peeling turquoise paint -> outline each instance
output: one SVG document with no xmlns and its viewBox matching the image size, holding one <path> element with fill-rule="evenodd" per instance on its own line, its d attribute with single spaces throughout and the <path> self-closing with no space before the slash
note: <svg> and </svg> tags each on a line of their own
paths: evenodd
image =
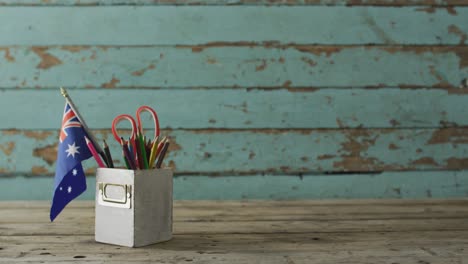
<svg viewBox="0 0 468 264">
<path fill-rule="evenodd" d="M 432 6 L 451 4 L 442 0 L 433 1 L 413 0 L 403 4 L 390 0 L 364 0 L 352 7 L 339 5 L 352 4 L 349 0 L 286 1 L 202 0 L 199 6 L 171 6 L 166 4 L 194 4 L 196 0 L 149 1 L 145 0 L 88 0 L 44 1 L 40 2 L 0 0 L 0 23 L 0 105 L 4 111 L 0 112 L 0 200 L 51 199 L 52 178 L 55 168 L 55 149 L 64 101 L 57 90 L 59 86 L 66 86 L 92 129 L 96 129 L 98 139 L 107 139 L 117 162 L 120 151 L 109 130 L 112 118 L 121 113 L 133 114 L 138 105 L 146 104 L 158 109 L 164 134 L 171 137 L 172 147 L 165 162 L 176 171 L 175 199 L 278 199 L 343 198 L 439 198 L 468 196 L 467 89 L 459 87 L 461 80 L 468 77 L 468 4 L 443 8 Z M 87 178 L 90 188 L 80 199 L 93 199 L 94 177 Z M 83 163 L 91 176 L 96 165 L 92 159 Z M 97 3 L 104 6 L 65 6 Z M 238 6 L 218 6 L 228 3 Z"/>
<path fill-rule="evenodd" d="M 274 1 L 270 0 L 258 0 L 254 1 L 250 0 L 49 0 L 45 1 L 29 0 L 1 0 L 0 5 L 16 6 L 20 6 L 24 5 L 28 6 L 32 5 L 45 6 L 73 6 L 108 5 L 171 5 L 175 4 L 179 5 L 233 5 L 237 4 L 250 5 L 352 5 L 357 6 L 364 5 L 393 6 L 391 5 L 402 6 L 413 6 L 417 5 L 426 6 L 449 6 L 456 2 L 459 5 L 468 5 L 460 1 L 454 0 L 407 0 L 403 2 L 400 0 L 362 0 L 358 2 L 351 0 L 298 0 L 294 1 L 288 0 L 278 0 Z"/>
<path fill-rule="evenodd" d="M 468 196 L 468 171 L 449 172 L 445 171 L 431 172 L 388 172 L 380 174 L 320 175 L 289 176 L 273 175 L 228 176 L 222 177 L 194 176 L 179 176 L 174 178 L 174 199 L 194 199 L 198 200 L 217 199 L 226 200 L 249 199 L 306 199 L 355 198 L 409 198 L 413 199 L 430 198 L 463 197 Z M 16 178 L 0 178 L 0 185 L 3 189 L 0 193 L 0 200 L 51 200 L 53 181 L 52 177 L 18 177 Z M 95 193 L 95 177 L 87 177 L 88 190 L 77 199 L 84 200 L 93 200 Z"/>
<path fill-rule="evenodd" d="M 110 129 L 113 118 L 119 114 L 128 113 L 133 115 L 138 105 L 143 104 L 152 106 L 160 116 L 160 124 L 163 129 L 176 129 L 180 128 L 191 129 L 218 128 L 245 129 L 266 128 L 288 129 L 301 128 L 309 129 L 318 128 L 362 127 L 369 128 L 417 128 L 438 127 L 444 124 L 463 126 L 468 124 L 468 104 L 466 104 L 468 93 L 450 94 L 442 89 L 400 89 L 396 88 L 366 89 L 336 89 L 326 88 L 317 90 L 292 92 L 285 89 L 275 90 L 221 89 L 174 89 L 152 90 L 129 89 L 123 90 L 68 90 L 91 129 Z M 7 111 L 0 111 L 0 129 L 35 129 L 55 131 L 59 129 L 64 101 L 58 89 L 42 90 L 25 90 L 0 90 L 0 105 L 8 109 L 15 109 L 14 115 Z M 32 109 L 19 105 L 31 105 L 40 110 L 35 115 L 34 120 L 30 119 Z M 455 91 L 465 92 L 461 88 Z M 125 104 L 115 103 L 125 101 Z"/>
<path fill-rule="evenodd" d="M 7 47 L 0 52 L 4 59 L 0 61 L 0 87 L 9 88 L 24 87 L 49 88 L 62 86 L 83 88 L 146 87 L 186 88 L 191 87 L 294 87 L 372 87 L 450 86 L 458 87 L 462 79 L 468 76 L 467 57 L 468 47 L 439 48 L 417 47 L 410 48 L 374 47 L 303 47 L 296 46 L 276 47 L 223 47 L 202 48 L 148 47 L 111 47 L 107 48 L 91 47 L 55 47 L 40 49 L 36 47 Z"/>
<path fill-rule="evenodd" d="M 281 43 L 349 45 L 354 44 L 422 44 L 426 45 L 459 44 L 464 38 L 449 28 L 454 24 L 462 34 L 468 33 L 468 8 L 460 7 L 453 8 L 456 14 L 452 14 L 445 9 L 439 9 L 429 12 L 413 7 L 390 8 L 386 7 L 343 7 L 313 6 L 307 7 L 221 6 L 192 6 L 188 7 L 162 6 L 104 6 L 102 7 L 60 7 L 48 8 L 26 7 L 0 7 L 0 25 L 9 25 L 0 27 L 0 36 L 9 36 L 0 38 L 0 45 L 184 45 L 220 42 L 236 42 L 243 41 L 254 42 L 277 41 Z M 25 16 L 29 19 L 17 19 Z"/>
<path fill-rule="evenodd" d="M 468 148 L 468 140 L 464 129 L 451 128 L 453 129 L 375 129 L 365 130 L 361 129 L 351 130 L 346 129 L 330 130 L 323 129 L 313 130 L 285 130 L 273 131 L 269 130 L 251 131 L 234 130 L 208 131 L 173 130 L 162 135 L 169 135 L 174 148 L 169 153 L 166 160 L 177 172 L 194 174 L 201 173 L 223 174 L 235 172 L 240 173 L 302 173 L 318 172 L 406 170 L 461 169 L 466 167 Z M 58 133 L 31 136 L 19 131 L 6 132 L 0 139 L 0 147 L 3 152 L 4 158 L 0 160 L 0 167 L 11 174 L 27 174 L 38 170 L 43 174 L 53 174 L 55 167 L 55 147 L 58 141 Z M 123 166 L 118 143 L 113 138 L 111 132 L 97 133 L 98 140 L 106 139 L 116 160 L 120 161 L 117 166 Z M 94 160 L 90 159 L 85 164 L 86 169 L 96 167 Z"/>
</svg>

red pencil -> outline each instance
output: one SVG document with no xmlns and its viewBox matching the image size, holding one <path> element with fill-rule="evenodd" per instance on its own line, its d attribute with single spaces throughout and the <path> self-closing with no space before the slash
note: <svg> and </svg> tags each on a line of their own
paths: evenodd
<svg viewBox="0 0 468 264">
<path fill-rule="evenodd" d="M 106 166 L 103 162 L 101 158 L 97 152 L 94 146 L 90 140 L 85 136 L 86 143 L 89 149 L 96 161 L 99 167 L 103 168 L 107 167 Z"/>
</svg>

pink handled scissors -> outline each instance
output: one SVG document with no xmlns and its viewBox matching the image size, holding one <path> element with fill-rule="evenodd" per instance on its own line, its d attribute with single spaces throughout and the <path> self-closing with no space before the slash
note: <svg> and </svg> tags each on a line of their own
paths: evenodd
<svg viewBox="0 0 468 264">
<path fill-rule="evenodd" d="M 131 116 L 127 114 L 122 114 L 115 117 L 112 123 L 112 132 L 114 137 L 116 141 L 123 145 L 127 142 L 122 139 L 124 138 L 120 136 L 117 131 L 117 126 L 121 121 L 126 120 L 130 122 L 132 130 L 130 137 L 129 143 L 131 147 L 133 155 L 132 160 L 135 160 L 136 167 L 142 168 L 144 162 L 145 154 L 140 151 L 140 154 L 137 153 L 137 137 L 138 135 L 139 140 L 143 140 L 142 138 L 144 134 L 143 125 L 141 119 L 141 112 L 146 111 L 151 114 L 154 124 L 154 136 L 151 142 L 156 145 L 156 140 L 160 133 L 159 123 L 156 111 L 148 106 L 142 106 L 137 109 L 136 113 L 136 117 L 137 121 Z M 140 141 L 140 144 L 147 144 Z M 141 153 L 142 157 L 139 157 Z"/>
<path fill-rule="evenodd" d="M 159 123 L 157 114 L 155 110 L 148 106 L 142 105 L 144 106 L 139 107 L 136 112 L 137 122 L 138 127 L 140 135 L 144 135 L 143 127 L 141 119 L 141 113 L 145 111 L 150 113 L 152 117 L 154 124 L 154 136 L 151 142 L 153 142 L 155 141 L 158 136 L 159 138 L 160 132 Z"/>
<path fill-rule="evenodd" d="M 144 131 L 143 126 L 141 119 L 141 113 L 145 111 L 149 112 L 151 114 L 154 124 L 154 136 L 152 142 L 160 135 L 160 131 L 158 117 L 156 111 L 150 107 L 145 105 L 138 108 L 136 112 L 136 117 L 137 121 L 131 116 L 127 114 L 122 114 L 115 117 L 112 123 L 112 132 L 114 137 L 117 142 L 122 143 L 121 137 L 119 135 L 117 131 L 117 126 L 121 121 L 126 120 L 130 122 L 132 130 L 130 137 L 130 141 L 134 142 L 138 132 L 139 135 L 144 135 Z"/>
</svg>

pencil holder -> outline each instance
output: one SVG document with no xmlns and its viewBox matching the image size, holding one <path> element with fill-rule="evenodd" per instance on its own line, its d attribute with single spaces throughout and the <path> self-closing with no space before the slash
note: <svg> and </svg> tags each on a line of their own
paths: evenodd
<svg viewBox="0 0 468 264">
<path fill-rule="evenodd" d="M 95 227 L 95 240 L 99 242 L 131 247 L 139 247 L 169 240 L 172 238 L 172 206 L 173 174 L 171 169 L 137 170 L 133 170 L 106 168 L 98 168 L 96 175 Z"/>
</svg>

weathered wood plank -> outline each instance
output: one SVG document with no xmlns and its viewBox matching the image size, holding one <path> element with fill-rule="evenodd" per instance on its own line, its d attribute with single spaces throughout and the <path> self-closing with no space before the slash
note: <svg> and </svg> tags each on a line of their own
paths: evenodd
<svg viewBox="0 0 468 264">
<path fill-rule="evenodd" d="M 427 218 L 438 219 L 468 218 L 468 200 L 438 200 L 433 198 L 426 202 L 419 200 L 388 200 L 366 203 L 367 200 L 349 201 L 334 200 L 329 202 L 313 201 L 281 201 L 257 200 L 253 203 L 246 201 L 234 201 L 222 200 L 218 201 L 176 200 L 174 204 L 174 222 L 226 222 L 249 221 L 296 221 L 319 220 L 323 221 L 330 220 L 354 220 L 421 219 Z M 40 219 L 46 219 L 49 212 L 49 203 L 42 201 L 31 202 L 15 201 L 16 202 L 1 203 L 2 216 L 0 223 L 35 223 Z M 59 220 L 63 222 L 72 221 L 77 218 L 91 222 L 94 217 L 94 201 L 74 201 L 71 205 L 71 209 Z"/>
<path fill-rule="evenodd" d="M 287 255 L 265 255 L 261 254 L 255 255 L 244 255 L 242 254 L 233 256 L 220 253 L 213 253 L 216 255 L 197 255 L 201 253 L 187 253 L 187 255 L 179 256 L 179 251 L 176 258 L 174 255 L 168 256 L 161 256 L 142 258 L 142 260 L 131 260 L 119 261 L 107 254 L 107 260 L 91 261 L 83 260 L 79 260 L 80 263 L 92 264 L 115 263 L 113 264 L 140 263 L 144 264 L 151 263 L 162 263 L 177 264 L 183 261 L 201 263 L 243 264 L 260 263 L 282 264 L 286 261 L 292 262 L 298 264 L 360 264 L 364 263 L 369 264 L 379 263 L 386 264 L 392 264 L 396 263 L 403 264 L 412 264 L 420 262 L 423 263 L 425 262 L 433 264 L 460 264 L 464 260 L 465 256 L 448 257 L 424 256 L 414 255 L 402 257 L 398 256 L 387 256 L 383 257 L 363 256 L 349 257 L 340 256 L 340 257 L 330 254 L 324 256 L 324 260 L 309 256 Z M 76 258 L 81 258 L 83 254 L 56 259 L 58 260 L 47 260 L 47 263 L 76 264 Z M 0 259 L 0 263 L 37 263 L 37 261 L 26 261 L 20 259 L 12 261 L 8 260 L 4 262 Z"/>
<path fill-rule="evenodd" d="M 88 215 L 93 212 L 92 201 L 73 203 L 61 216 L 71 216 L 71 219 L 61 218 L 54 223 L 47 223 L 48 202 L 18 203 L 0 203 L 0 208 L 13 208 L 18 212 L 26 213 L 30 210 L 43 209 L 43 216 L 30 215 L 37 221 L 25 224 L 2 224 L 2 236 L 0 236 L 0 258 L 2 263 L 31 262 L 43 261 L 49 263 L 59 263 L 85 260 L 89 263 L 118 261 L 133 263 L 157 262 L 172 263 L 188 262 L 221 263 L 250 263 L 254 261 L 273 263 L 347 263 L 422 263 L 427 260 L 431 263 L 460 263 L 467 256 L 464 251 L 468 245 L 467 222 L 455 215 L 453 219 L 429 219 L 430 214 L 438 212 L 439 216 L 451 211 L 456 214 L 456 209 L 466 205 L 466 200 L 382 201 L 371 200 L 368 207 L 364 201 L 303 201 L 283 202 L 265 201 L 235 202 L 181 201 L 175 202 L 176 221 L 174 225 L 175 237 L 171 241 L 147 247 L 135 249 L 95 243 L 93 237 L 94 219 Z M 363 221 L 362 219 L 347 221 L 340 220 L 341 212 L 350 213 L 350 208 L 356 208 L 363 215 L 371 215 L 378 211 L 384 212 L 378 205 L 387 206 L 387 214 L 406 211 L 406 204 L 429 217 L 425 219 L 410 220 L 378 219 Z M 289 206 L 311 215 L 316 214 L 315 210 L 330 208 L 323 213 L 338 217 L 325 221 L 318 220 L 306 221 L 283 220 L 255 221 L 250 220 L 262 213 L 255 210 L 262 208 L 267 209 L 272 216 L 284 214 Z M 217 221 L 212 221 L 209 207 L 215 212 L 226 212 L 228 217 L 240 213 L 246 218 L 242 221 L 221 218 Z M 181 215 L 188 215 L 201 209 L 205 208 L 205 213 L 198 222 L 191 219 L 181 219 Z M 25 217 L 14 213 L 19 223 Z M 87 210 L 89 214 L 82 216 L 78 214 Z M 445 202 L 448 208 L 442 209 Z"/>
<path fill-rule="evenodd" d="M 258 234 L 281 233 L 307 233 L 311 234 L 318 233 L 357 233 L 365 231 L 368 232 L 403 232 L 448 231 L 463 231 L 468 229 L 468 222 L 464 218 L 446 219 L 388 219 L 382 220 L 378 219 L 372 220 L 331 220 L 281 221 L 248 221 L 226 222 L 174 222 L 174 234 L 204 234 L 208 235 L 217 234 Z M 2 236 L 61 236 L 90 235 L 94 234 L 94 218 L 75 219 L 72 223 L 61 221 L 62 215 L 66 215 L 66 209 L 52 225 L 46 213 L 43 219 L 37 219 L 36 224 L 26 223 L 2 223 Z"/>
<path fill-rule="evenodd" d="M 0 68 L 0 88 L 22 88 L 26 87 L 45 88 L 60 86 L 86 88 L 96 87 L 111 88 L 128 88 L 155 87 L 162 88 L 211 87 L 284 87 L 293 89 L 297 87 L 413 87 L 459 87 L 462 79 L 468 77 L 468 46 L 451 47 L 445 46 L 426 47 L 414 46 L 405 47 L 393 46 L 332 46 L 256 44 L 252 43 L 217 43 L 205 45 L 170 47 L 165 46 L 119 47 L 62 46 L 40 47 L 15 47 L 5 46 L 0 48 Z"/>
<path fill-rule="evenodd" d="M 160 124 L 163 129 L 194 129 L 217 128 L 229 129 L 284 128 L 292 129 L 329 128 L 418 128 L 464 126 L 468 125 L 468 106 L 466 102 L 468 94 L 461 90 L 461 94 L 448 92 L 442 89 L 401 89 L 397 88 L 367 89 L 310 89 L 306 90 L 282 89 L 265 90 L 259 89 L 180 89 L 134 90 L 130 89 L 120 90 L 70 90 L 69 92 L 90 127 L 96 129 L 110 129 L 113 118 L 121 113 L 135 114 L 137 105 L 151 105 L 159 114 Z M 8 90 L 0 91 L 0 104 L 7 109 L 15 109 L 14 116 L 8 111 L 0 111 L 0 129 L 57 130 L 60 125 L 64 100 L 58 89 L 48 90 Z M 31 108 L 20 105 L 31 105 L 35 109 L 40 109 L 34 116 L 35 121 L 31 123 Z M 124 101 L 125 104 L 115 103 Z"/>
<path fill-rule="evenodd" d="M 322 174 L 297 176 L 275 175 L 257 175 L 212 177 L 208 176 L 192 176 L 182 175 L 174 177 L 174 199 L 212 199 L 216 200 L 237 199 L 315 199 L 338 198 L 423 198 L 466 197 L 468 193 L 468 171 L 415 171 L 413 172 L 386 172 L 379 174 L 360 174 L 330 175 Z M 0 195 L 0 200 L 52 200 L 53 181 L 52 177 L 0 177 L 0 184 L 2 188 Z M 88 190 L 80 196 L 79 200 L 85 199 L 90 200 L 94 199 L 95 182 L 94 173 L 90 171 L 87 178 Z M 373 207 L 387 208 L 390 206 L 380 203 Z M 324 212 L 314 207 L 313 211 Z M 298 208 L 289 204 L 287 206 L 293 208 Z M 234 208 L 231 203 L 228 208 Z M 262 207 L 269 206 L 264 203 Z M 343 206 L 352 208 L 347 204 Z M 356 212 L 358 208 L 352 207 Z M 328 207 L 324 210 L 332 210 Z M 2 211 L 7 209 L 2 207 Z"/>
<path fill-rule="evenodd" d="M 67 6 L 120 5 L 329 5 L 364 6 L 424 6 L 435 7 L 466 6 L 468 3 L 464 0 L 358 0 L 360 1 L 352 0 L 49 0 L 45 1 L 29 0 L 1 0 L 0 5 L 9 6 Z"/>
<path fill-rule="evenodd" d="M 228 173 L 244 174 L 267 173 L 285 173 L 290 174 L 332 171 L 358 172 L 414 170 L 445 170 L 466 169 L 468 165 L 466 154 L 467 149 L 466 128 L 445 128 L 443 129 L 350 129 L 330 130 L 326 129 L 310 130 L 178 130 L 164 131 L 170 138 L 171 144 L 166 162 L 180 174 L 187 173 L 191 174 L 206 173 L 213 175 Z M 0 161 L 0 169 L 3 174 L 30 174 L 35 175 L 54 174 L 58 133 L 50 131 L 37 131 L 3 130 L 0 145 L 5 158 Z M 96 131 L 98 139 L 107 139 L 114 154 L 116 166 L 123 166 L 117 153 L 122 153 L 109 130 Z M 86 167 L 93 172 L 95 164 L 93 160 L 87 160 Z"/>
<path fill-rule="evenodd" d="M 448 212 L 442 215 L 438 212 L 425 214 L 408 212 L 387 214 L 385 213 L 366 215 L 346 214 L 338 217 L 327 214 L 299 214 L 295 211 L 291 210 L 290 215 L 286 212 L 279 214 L 271 214 L 271 210 L 264 210 L 260 209 L 258 212 L 259 216 L 254 216 L 242 214 L 236 215 L 223 215 L 224 212 L 212 212 L 217 214 L 213 216 L 207 217 L 207 213 L 202 214 L 196 210 L 192 210 L 189 212 L 195 215 L 191 216 L 177 217 L 174 221 L 212 222 L 225 222 L 250 221 L 284 221 L 288 220 L 295 221 L 322 220 L 320 221 L 347 220 L 360 220 L 364 221 L 380 219 L 384 220 L 397 219 L 422 219 L 426 218 L 451 219 L 457 218 L 460 219 L 468 217 L 468 213 L 462 211 L 458 212 Z M 39 217 L 46 218 L 49 213 L 49 208 L 42 210 L 37 210 L 29 209 L 26 212 L 18 214 L 16 210 L 6 210 L 2 213 L 6 216 L 1 218 L 1 223 L 35 223 Z M 94 219 L 94 211 L 88 208 L 82 210 L 76 211 L 61 218 L 61 221 L 70 221 L 77 217 Z M 16 219 L 21 216 L 21 220 Z M 294 209 L 299 210 L 296 206 Z M 353 208 L 356 209 L 363 209 L 361 208 Z M 308 208 L 311 210 L 315 208 Z"/>
<path fill-rule="evenodd" d="M 0 45 L 154 45 L 199 44 L 217 42 L 230 42 L 247 41 L 254 42 L 277 41 L 284 43 L 309 44 L 429 44 L 465 44 L 468 30 L 468 8 L 460 7 L 445 9 L 427 10 L 416 7 L 389 8 L 385 7 L 329 7 L 325 6 L 311 7 L 276 7 L 234 6 L 230 7 L 208 6 L 199 7 L 195 6 L 185 7 L 163 6 L 112 6 L 108 7 L 62 7 L 48 8 L 26 7 L 0 7 L 0 25 L 9 25 L 0 27 Z M 19 21 L 17 17 L 29 17 Z"/>
<path fill-rule="evenodd" d="M 392 219 L 378 220 L 328 220 L 324 221 L 318 220 L 296 221 L 245 221 L 229 222 L 174 222 L 174 234 L 257 234 L 280 233 L 318 233 L 363 232 L 364 229 L 367 232 L 407 232 L 416 231 L 420 232 L 431 231 L 466 231 L 468 228 L 468 222 L 464 219 Z M 2 223 L 2 236 L 59 236 L 90 235 L 94 234 L 94 219 L 77 219 L 73 221 L 74 225 L 60 221 L 61 214 L 52 225 L 47 215 L 44 219 L 38 219 L 37 224 L 25 223 Z"/>
<path fill-rule="evenodd" d="M 160 260 L 171 261 L 176 251 L 178 256 L 196 261 L 204 260 L 204 256 L 234 256 L 240 253 L 253 256 L 257 255 L 283 257 L 284 264 L 284 255 L 295 256 L 304 261 L 311 251 L 315 258 L 325 259 L 333 255 L 339 259 L 344 259 L 352 250 L 354 258 L 363 257 L 372 249 L 373 258 L 388 257 L 399 257 L 406 256 L 406 258 L 431 256 L 440 258 L 445 257 L 463 256 L 463 249 L 467 246 L 466 231 L 448 232 L 417 232 L 395 233 L 373 233 L 369 232 L 355 233 L 317 234 L 264 234 L 260 235 L 254 234 L 247 235 L 241 234 L 217 235 L 175 235 L 174 239 L 165 243 L 143 248 L 136 249 L 93 243 L 93 237 L 87 236 L 48 236 L 44 237 L 30 236 L 9 236 L 0 238 L 0 242 L 6 245 L 1 254 L 3 260 L 20 261 L 43 260 L 47 262 L 51 261 L 70 260 L 81 253 L 87 261 L 98 260 L 110 260 L 109 251 L 115 252 L 112 257 L 124 261 L 143 261 L 150 258 L 153 262 Z M 331 245 L 335 247 L 330 251 Z M 225 260 L 228 264 L 232 262 Z M 70 247 L 71 243 L 75 247 Z"/>
<path fill-rule="evenodd" d="M 319 258 L 315 256 L 304 255 L 286 254 L 279 255 L 255 254 L 243 254 L 227 255 L 220 252 L 213 253 L 207 253 L 210 255 L 199 255 L 203 253 L 184 252 L 182 257 L 180 252 L 166 255 L 161 255 L 142 257 L 137 260 L 132 259 L 121 261 L 115 259 L 112 254 L 102 255 L 99 256 L 100 261 L 84 261 L 81 259 L 85 254 L 69 256 L 62 256 L 55 258 L 54 256 L 40 258 L 47 260 L 47 263 L 60 263 L 62 264 L 77 263 L 77 257 L 80 263 L 93 264 L 112 263 L 116 264 L 137 263 L 161 263 L 178 264 L 182 261 L 200 263 L 244 264 L 261 263 L 281 264 L 286 262 L 301 264 L 360 264 L 364 263 L 369 264 L 379 263 L 386 264 L 392 264 L 396 263 L 403 264 L 426 263 L 437 264 L 461 264 L 467 258 L 462 254 L 459 256 L 439 257 L 435 256 L 428 256 L 429 253 L 412 254 L 403 257 L 399 256 L 369 256 L 369 252 L 365 252 L 366 256 L 362 254 L 358 256 L 349 256 L 345 257 L 349 252 L 344 253 L 337 256 L 333 254 L 321 254 Z M 17 255 L 19 259 L 11 260 L 10 258 L 4 262 L 0 259 L 0 263 L 38 263 L 34 260 L 22 260 L 21 253 Z"/>
<path fill-rule="evenodd" d="M 432 211 L 455 212 L 455 211 L 464 212 L 467 208 L 468 198 L 445 198 L 423 197 L 426 199 L 408 199 L 410 198 L 400 199 L 391 198 L 389 199 L 372 199 L 368 198 L 362 199 L 355 198 L 351 199 L 293 199 L 275 200 L 267 199 L 261 200 L 257 199 L 253 200 L 240 199 L 222 200 L 212 200 L 206 199 L 202 200 L 184 199 L 183 200 L 175 199 L 173 206 L 178 209 L 186 213 L 192 214 L 192 211 L 213 213 L 221 210 L 228 215 L 231 214 L 238 215 L 237 210 L 241 208 L 245 211 L 250 211 L 255 212 L 260 209 L 273 210 L 277 214 L 282 214 L 277 209 L 281 208 L 281 210 L 288 209 L 294 210 L 305 207 L 313 207 L 312 213 L 308 208 L 305 212 L 312 214 L 320 212 L 325 209 L 325 212 L 332 214 L 340 212 L 340 214 L 348 212 L 348 209 L 357 214 L 355 207 L 364 210 L 366 214 L 370 214 L 383 211 L 389 213 L 401 211 L 405 211 L 428 213 Z M 18 210 L 49 210 L 49 202 L 34 200 L 18 200 L 4 201 L 0 202 L 0 209 L 5 210 L 15 209 Z M 78 199 L 72 202 L 73 211 L 85 210 L 88 208 L 94 208 L 94 201 Z M 450 173 L 454 173 L 458 174 L 465 171 L 451 171 Z M 425 174 L 438 173 L 440 172 L 424 172 Z M 414 174 L 417 172 L 404 172 Z M 414 175 L 406 177 L 416 177 Z"/>
</svg>

